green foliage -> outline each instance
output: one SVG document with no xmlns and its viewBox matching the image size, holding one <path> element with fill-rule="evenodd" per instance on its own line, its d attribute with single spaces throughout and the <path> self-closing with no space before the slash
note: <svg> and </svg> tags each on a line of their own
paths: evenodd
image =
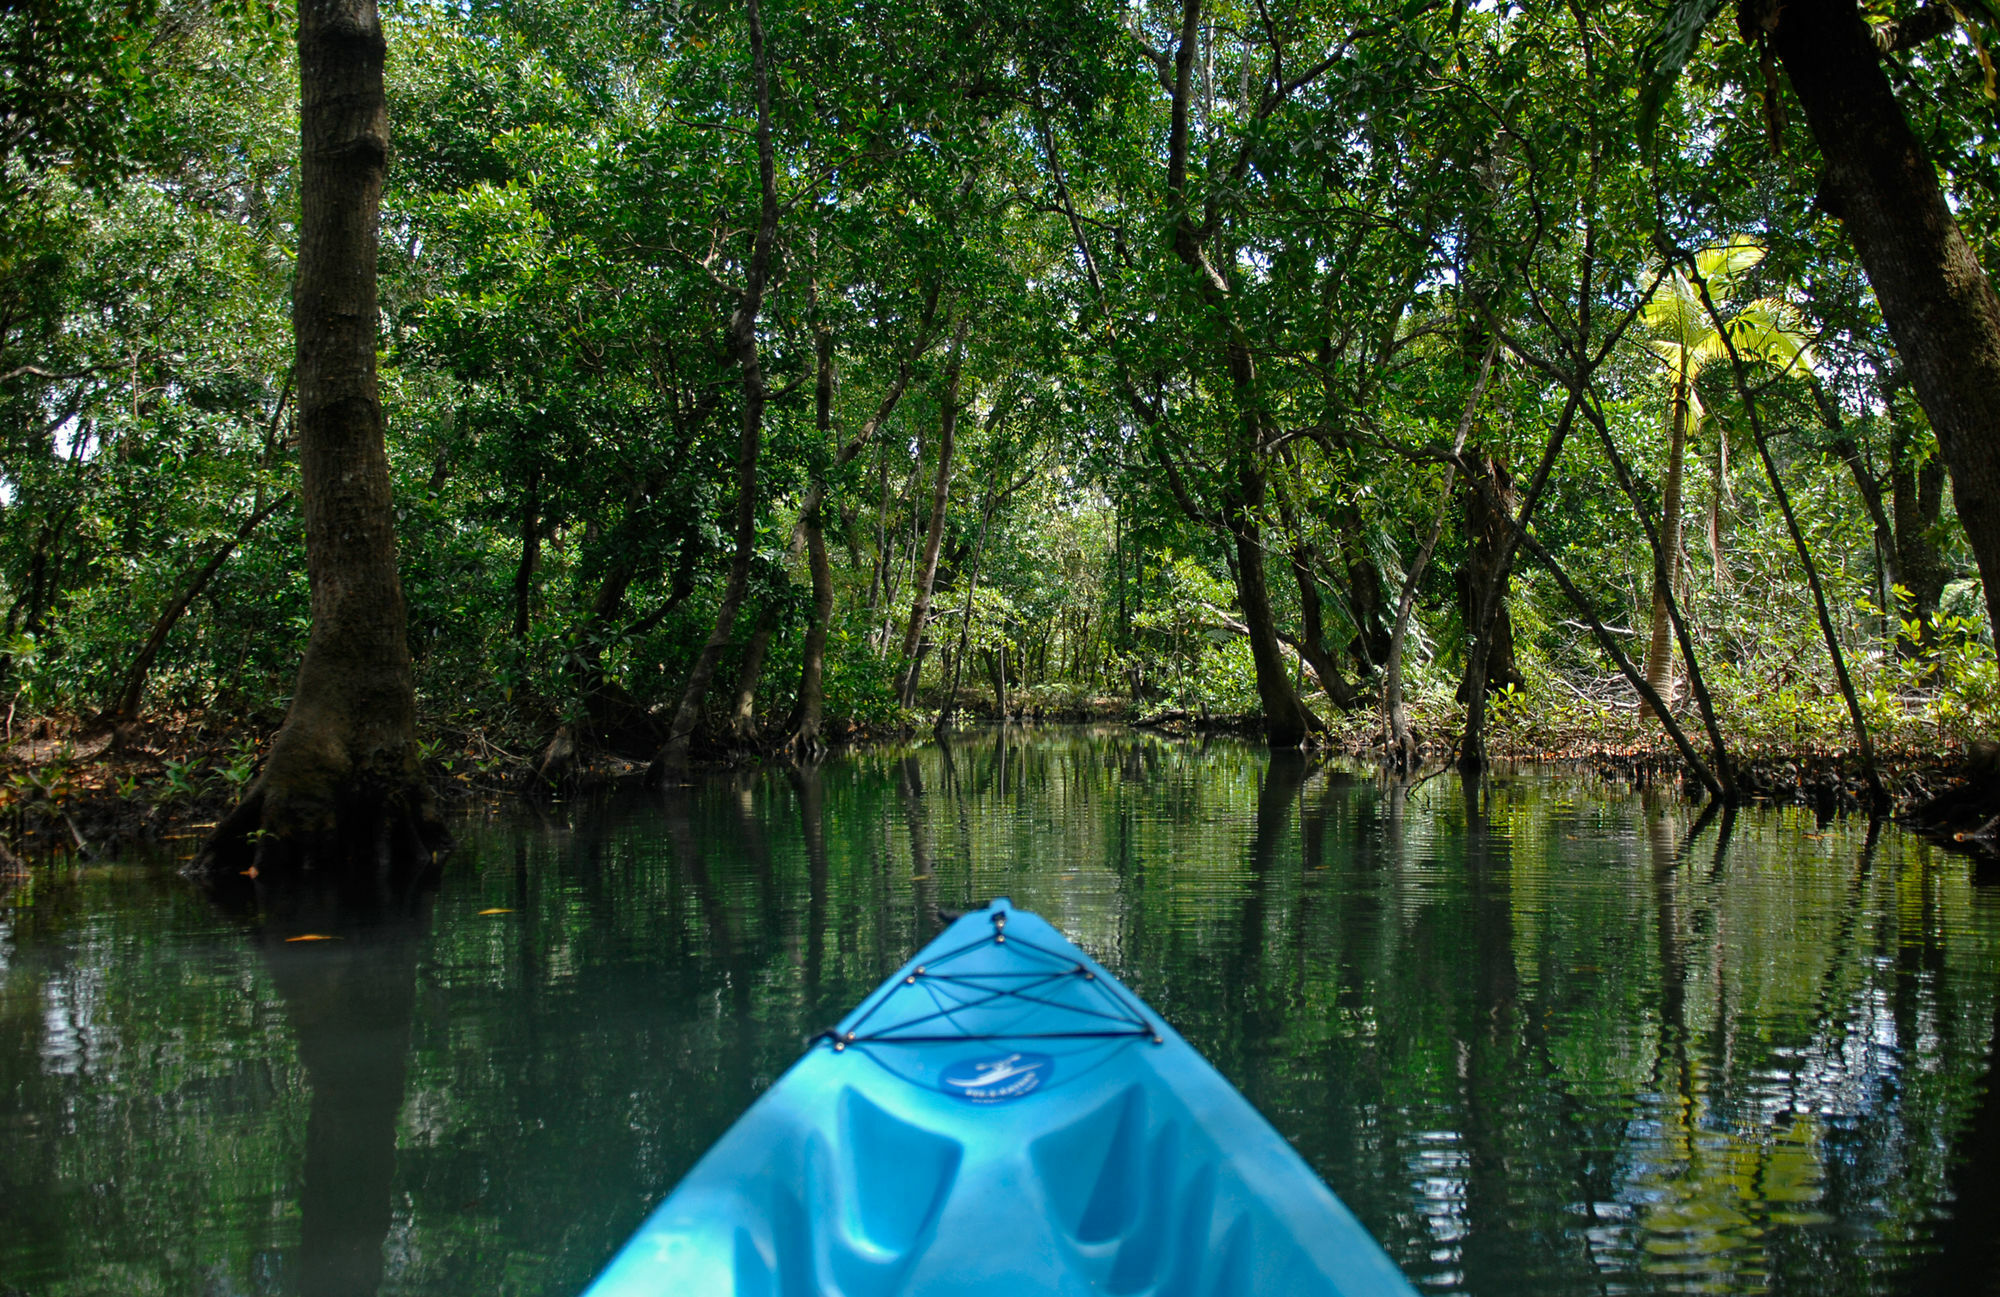
<svg viewBox="0 0 2000 1297">
<path fill-rule="evenodd" d="M 1259 554 L 1289 679 L 1349 737 L 1372 733 L 1384 625 L 1433 526 L 1440 539 L 1416 590 L 1405 673 L 1420 728 L 1442 740 L 1460 723 L 1467 487 L 1445 494 L 1445 453 L 1458 439 L 1522 491 L 1568 401 L 1563 375 L 1594 366 L 1533 518 L 1533 532 L 1625 643 L 1646 617 L 1653 560 L 1636 513 L 1656 516 L 1671 449 L 1659 415 L 1663 358 L 1707 419 L 1686 472 L 1689 611 L 1730 732 L 1746 741 L 1843 742 L 1792 553 L 1745 443 L 1746 418 L 1686 265 L 1661 266 L 1659 247 L 1686 248 L 1757 376 L 1762 414 L 1838 606 L 1883 599 L 1887 551 L 1859 484 L 1872 481 L 1900 546 L 1944 583 L 1922 660 L 1896 656 L 1897 619 L 1843 610 L 1838 628 L 1887 740 L 1950 742 L 1988 725 L 1975 647 L 1952 618 L 1980 619 L 1955 519 L 1925 512 L 1937 451 L 1839 229 L 1811 214 L 1810 147 L 1770 155 L 1753 49 L 1713 31 L 1714 3 L 1508 8 L 1418 5 L 1390 24 L 1364 4 L 1212 9 L 1198 31 L 1183 176 L 1166 166 L 1178 5 L 866 10 L 819 0 L 769 17 L 782 263 L 759 314 L 758 355 L 772 397 L 761 421 L 752 590 L 708 710 L 719 717 L 750 629 L 769 608 L 776 629 L 755 698 L 767 734 L 791 711 L 812 598 L 794 528 L 808 492 L 821 489 L 835 596 L 825 674 L 828 715 L 887 724 L 940 451 L 948 366 L 959 372 L 957 429 L 920 701 L 931 708 L 950 679 L 984 690 L 1004 648 L 1010 695 L 1039 704 L 1254 712 L 1241 555 Z M 712 624 L 728 565 L 743 373 L 727 345 L 758 191 L 746 37 L 739 10 L 536 1 L 482 6 L 397 5 L 387 12 L 394 153 L 383 205 L 381 372 L 420 704 L 432 720 L 529 734 L 591 718 L 609 690 L 642 710 L 669 707 Z M 230 556 L 172 626 L 146 684 L 146 706 L 273 720 L 285 704 L 310 613 L 298 511 L 289 500 L 239 542 L 242 521 L 295 484 L 288 369 L 297 108 L 282 14 L 258 0 L 187 15 L 35 4 L 0 26 L 0 86 L 28 86 L 30 36 L 63 31 L 64 80 L 16 97 L 41 132 L 6 145 L 0 324 L 0 698 L 27 714 L 93 715 L 119 688 L 156 621 L 225 545 Z M 1578 611 L 1523 557 L 1509 587 L 1522 685 L 1494 705 L 1496 741 L 1532 747 L 1587 733 L 1624 743 L 1648 736 Z M 1906 58 L 1910 106 L 1975 240 L 2000 229 L 2000 168 L 1965 106 L 1981 70 L 1938 44 Z M 1361 691 L 1362 712 L 1339 719 L 1300 664 L 1309 649 Z M 1631 475 L 1631 499 L 1593 425 L 1599 417 Z M 1487 386 L 1467 412 L 1482 355 L 1500 338 Z M 967 662 L 955 657 L 975 570 Z"/>
</svg>

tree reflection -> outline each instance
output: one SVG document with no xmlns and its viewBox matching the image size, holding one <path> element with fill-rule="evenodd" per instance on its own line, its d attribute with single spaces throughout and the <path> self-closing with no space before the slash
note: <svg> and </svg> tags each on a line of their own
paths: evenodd
<svg viewBox="0 0 2000 1297">
<path fill-rule="evenodd" d="M 1994 1271 L 1995 1046 L 2000 897 L 1900 832 L 1759 807 L 1701 817 L 1673 799 L 1624 797 L 1558 774 L 1402 786 L 1221 740 L 1200 747 L 1135 732 L 964 732 L 953 747 L 884 747 L 801 770 L 699 777 L 677 790 L 564 807 L 570 827 L 502 813 L 470 824 L 438 897 L 268 896 L 240 925 L 218 924 L 207 902 L 114 870 L 87 871 L 0 910 L 0 1287 L 68 1297 L 105 1292 L 574 1293 L 799 1048 L 929 935 L 936 911 L 1006 893 L 1053 919 L 1130 983 L 1249 1094 L 1420 1281 L 1440 1290 L 1578 1297 L 1603 1291 L 1971 1292 Z"/>
<path fill-rule="evenodd" d="M 294 1269 L 300 1297 L 370 1297 L 381 1285 L 395 1178 L 398 1118 L 403 1105 L 419 956 L 430 935 L 437 874 L 427 868 L 400 885 L 356 885 L 310 876 L 278 886 L 259 883 L 254 939 L 293 1030 L 310 1089 L 303 1182 L 300 1197 L 300 1242 Z"/>
</svg>

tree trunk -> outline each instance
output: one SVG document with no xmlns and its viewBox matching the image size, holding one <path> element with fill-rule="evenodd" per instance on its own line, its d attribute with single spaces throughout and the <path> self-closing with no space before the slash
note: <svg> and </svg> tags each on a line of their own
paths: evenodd
<svg viewBox="0 0 2000 1297">
<path fill-rule="evenodd" d="M 1465 669 L 1457 693 L 1458 702 L 1484 710 L 1484 695 L 1525 684 L 1516 659 L 1507 595 L 1511 572 L 1512 538 L 1509 520 L 1516 503 L 1513 480 L 1505 465 L 1492 455 L 1470 454 L 1468 474 L 1479 474 L 1469 482 L 1462 513 L 1469 555 L 1456 574 L 1461 615 L 1468 637 Z"/>
<path fill-rule="evenodd" d="M 945 699 L 934 725 L 934 733 L 942 733 L 949 729 L 957 705 L 959 688 L 964 662 L 970 651 L 969 630 L 986 540 L 999 495 L 996 489 L 989 492 L 987 502 L 982 510 L 979 533 L 973 549 L 961 622 L 961 630 L 951 670 L 947 673 L 948 683 Z"/>
<path fill-rule="evenodd" d="M 1511 482 L 1503 492 L 1493 472 L 1468 472 L 1469 483 L 1483 498 L 1477 530 L 1483 533 L 1489 525 L 1501 533 L 1498 547 L 1490 562 L 1498 580 L 1484 590 L 1475 588 L 1467 618 L 1467 666 L 1462 688 L 1466 712 L 1457 765 L 1468 776 L 1486 768 L 1487 681 L 1493 648 L 1497 646 L 1496 622 L 1505 610 L 1504 593 L 1520 543 L 1515 523 L 1525 525 L 1532 516 L 1568 436 L 1581 399 L 1580 391 L 1573 388 L 1554 426 L 1516 518 Z M 1507 660 L 1512 661 L 1511 625 L 1508 626 Z"/>
<path fill-rule="evenodd" d="M 376 277 L 380 198 L 388 145 L 383 73 L 385 45 L 374 0 L 300 0 L 298 36 L 301 70 L 301 215 L 293 311 L 296 352 L 297 414 L 312 623 L 290 710 L 258 779 L 204 845 L 196 870 L 228 869 L 247 856 L 254 832 L 258 867 L 284 862 L 365 867 L 441 844 L 446 837 L 419 763 L 415 740 L 415 706 L 375 359 L 378 315 Z"/>
<path fill-rule="evenodd" d="M 745 748 L 755 746 L 759 736 L 755 713 L 755 699 L 764 659 L 778 626 L 778 606 L 767 602 L 745 647 L 739 670 L 737 685 L 728 722 L 728 731 L 732 743 Z"/>
<path fill-rule="evenodd" d="M 1251 646 L 1257 687 L 1264 714 L 1267 741 L 1272 748 L 1287 749 L 1303 746 L 1309 734 L 1324 729 L 1324 724 L 1307 708 L 1293 687 L 1277 632 L 1266 580 L 1261 530 L 1249 510 L 1237 509 L 1227 520 L 1235 544 L 1238 594 Z"/>
<path fill-rule="evenodd" d="M 824 659 L 834 601 L 833 585 L 819 509 L 813 509 L 802 519 L 805 529 L 806 548 L 812 588 L 813 608 L 802 651 L 801 679 L 788 730 L 787 748 L 795 755 L 809 755 L 817 745 L 824 712 Z"/>
<path fill-rule="evenodd" d="M 1396 773 L 1408 773 L 1420 762 L 1420 747 L 1409 725 L 1403 686 L 1402 664 L 1417 590 L 1443 531 L 1450 508 L 1459 461 L 1499 354 L 1497 336 L 1488 344 L 1457 425 L 1450 459 L 1447 463 L 1436 519 L 1428 536 L 1408 570 L 1398 602 L 1384 673 L 1382 703 L 1389 730 L 1386 759 Z M 1473 488 L 1491 490 L 1491 484 L 1473 480 Z"/>
<path fill-rule="evenodd" d="M 817 747 L 824 707 L 824 660 L 834 602 L 833 583 L 824 539 L 824 512 L 829 480 L 823 476 L 811 486 L 793 538 L 794 556 L 802 543 L 807 554 L 813 593 L 813 609 L 803 645 L 800 681 L 784 747 L 794 756 L 808 756 Z M 933 324 L 942 281 L 929 290 L 914 344 L 872 417 L 838 452 L 827 476 L 853 461 L 894 413 L 908 385 L 914 365 L 931 346 Z M 831 333 L 820 331 L 816 340 L 816 424 L 823 441 L 833 430 L 834 345 Z M 886 459 L 882 473 L 883 511 L 886 516 Z M 877 591 L 871 588 L 870 609 Z"/>
<path fill-rule="evenodd" d="M 996 719 L 1003 724 L 1008 720 L 1008 699 L 1007 694 L 1008 672 L 1008 645 L 1003 641 L 997 651 L 989 651 L 987 655 L 991 680 L 995 695 Z"/>
<path fill-rule="evenodd" d="M 1688 374 L 1684 362 L 1676 378 L 1669 406 L 1669 458 L 1663 490 L 1662 524 L 1658 534 L 1661 551 L 1655 564 L 1655 578 L 1652 594 L 1650 636 L 1645 664 L 1646 680 L 1655 693 L 1672 705 L 1669 693 L 1672 675 L 1672 641 L 1665 587 L 1678 584 L 1682 541 L 1683 474 L 1689 418 Z M 1641 700 L 1640 715 L 1642 720 L 1651 716 L 1651 704 Z"/>
<path fill-rule="evenodd" d="M 539 489 L 541 477 L 539 469 L 531 469 L 528 474 L 521 517 L 521 555 L 514 580 L 514 611 L 513 638 L 525 642 L 531 625 L 531 601 L 534 575 L 539 563 L 541 522 Z"/>
<path fill-rule="evenodd" d="M 1353 710 L 1360 704 L 1355 691 L 1341 675 L 1336 658 L 1325 649 L 1323 604 L 1313 570 L 1315 557 L 1286 494 L 1281 489 L 1277 491 L 1280 517 L 1288 533 L 1290 564 L 1299 595 L 1301 618 L 1301 636 L 1290 643 L 1311 669 L 1321 688 L 1333 705 L 1343 712 Z"/>
<path fill-rule="evenodd" d="M 1888 402 L 1891 431 L 1891 484 L 1889 513 L 1893 523 L 1894 566 L 1898 581 L 1910 592 L 1910 614 L 1919 627 L 1917 638 L 1898 635 L 1898 649 L 1907 657 L 1927 652 L 1935 637 L 1935 627 L 1943 590 L 1951 574 L 1935 532 L 1941 515 L 1944 467 L 1935 456 L 1915 464 L 1909 423 L 1897 417 L 1892 395 Z"/>
<path fill-rule="evenodd" d="M 761 195 L 760 215 L 741 297 L 728 326 L 729 346 L 742 371 L 744 401 L 736 459 L 735 551 L 713 629 L 695 663 L 675 711 L 668 736 L 648 771 L 648 782 L 657 784 L 667 774 L 684 769 L 704 700 L 724 647 L 729 643 L 745 592 L 756 538 L 757 470 L 766 393 L 758 347 L 758 319 L 769 277 L 779 215 L 771 125 L 771 93 L 760 0 L 746 0 L 757 118 L 756 143 Z"/>
<path fill-rule="evenodd" d="M 1366 550 L 1357 520 L 1353 537 L 1354 551 L 1347 565 L 1349 602 L 1356 633 L 1347 650 L 1359 676 L 1364 680 L 1385 663 L 1389 650 L 1390 632 L 1386 624 L 1383 576 L 1378 565 Z"/>
<path fill-rule="evenodd" d="M 1993 624 L 2000 622 L 2000 369 L 2000 300 L 1959 228 L 1935 173 L 1891 89 L 1877 48 L 1854 0 L 1797 0 L 1775 11 L 1770 45 L 1784 65 L 1825 162 L 1819 200 L 1841 221 L 1855 245 L 1918 398 L 1928 415 L 1951 476 L 1958 513 L 1977 559 Z"/>
<path fill-rule="evenodd" d="M 914 705 L 922 662 L 921 646 L 925 635 L 947 509 L 952 471 L 965 326 L 962 322 L 955 336 L 942 396 L 938 458 L 934 479 L 929 520 L 921 557 L 914 579 L 912 606 L 902 645 L 904 665 L 897 679 L 897 694 L 904 707 Z"/>
</svg>

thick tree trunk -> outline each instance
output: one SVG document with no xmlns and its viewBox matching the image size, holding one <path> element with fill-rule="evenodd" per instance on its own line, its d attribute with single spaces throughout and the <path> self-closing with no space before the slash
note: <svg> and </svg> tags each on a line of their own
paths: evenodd
<svg viewBox="0 0 2000 1297">
<path fill-rule="evenodd" d="M 1476 589 L 1467 616 L 1467 665 L 1462 688 L 1466 711 L 1457 764 L 1468 776 L 1487 768 L 1486 732 L 1488 667 L 1499 639 L 1496 626 L 1505 610 L 1504 593 L 1520 543 L 1516 523 L 1524 525 L 1532 517 L 1572 427 L 1581 398 L 1573 389 L 1555 423 L 1516 517 L 1512 482 L 1503 482 L 1496 473 L 1498 464 L 1488 464 L 1486 472 L 1468 471 L 1469 484 L 1483 497 L 1475 530 L 1483 535 L 1489 526 L 1501 534 L 1490 560 L 1490 569 L 1498 578 L 1485 590 Z M 1512 661 L 1511 625 L 1508 627 L 1507 660 Z"/>
<path fill-rule="evenodd" d="M 897 680 L 898 697 L 904 707 L 914 705 L 922 664 L 922 652 L 947 510 L 952 473 L 965 326 L 961 325 L 954 342 L 942 395 L 938 458 L 934 477 L 928 526 L 914 581 L 912 605 L 902 644 L 903 665 Z"/>
<path fill-rule="evenodd" d="M 1003 723 L 1007 720 L 1008 707 L 1007 690 L 1008 655 L 1007 645 L 1003 642 L 998 650 L 983 650 L 982 654 L 988 668 L 989 680 L 993 689 L 995 699 L 996 719 Z"/>
<path fill-rule="evenodd" d="M 1851 236 L 1912 385 L 1930 420 L 1952 480 L 1958 513 L 1978 562 L 1992 622 L 2000 622 L 2000 413 L 2000 302 L 1946 202 L 1936 174 L 1895 98 L 1870 32 L 1854 0 L 1797 0 L 1776 10 L 1769 39 L 1801 103 L 1825 164 L 1819 198 Z"/>
<path fill-rule="evenodd" d="M 742 372 L 744 401 L 736 459 L 735 551 L 713 629 L 696 660 L 675 711 L 667 738 L 648 770 L 648 782 L 657 783 L 668 774 L 684 768 L 705 697 L 724 648 L 729 643 L 746 588 L 756 537 L 757 473 L 766 391 L 758 348 L 758 320 L 771 267 L 779 215 L 771 125 L 771 93 L 760 0 L 746 0 L 757 116 L 756 139 L 760 185 L 760 216 L 742 294 L 728 326 L 730 349 Z"/>
<path fill-rule="evenodd" d="M 1487 346 L 1458 422 L 1434 525 L 1407 573 L 1400 595 L 1384 670 L 1382 704 L 1389 732 L 1385 758 L 1397 773 L 1413 771 L 1421 757 L 1420 745 L 1410 727 L 1403 688 L 1403 661 L 1417 590 L 1447 522 L 1459 462 L 1497 359 L 1499 343 L 1496 337 Z M 1490 489 L 1492 484 L 1473 479 L 1473 490 Z"/>
<path fill-rule="evenodd" d="M 817 747 L 824 706 L 824 659 L 833 605 L 833 589 L 823 530 L 824 481 L 822 477 L 812 485 L 794 534 L 794 552 L 802 542 L 807 555 L 813 601 L 802 652 L 800 680 L 783 747 L 793 757 L 809 757 Z M 822 443 L 831 435 L 834 388 L 834 338 L 822 325 L 816 329 L 816 368 L 815 401 L 816 426 Z M 857 441 L 851 453 L 843 452 L 842 464 L 861 448 Z"/>
<path fill-rule="evenodd" d="M 1683 473 L 1689 420 L 1688 375 L 1684 366 L 1676 380 L 1668 411 L 1669 454 L 1662 501 L 1662 524 L 1658 533 L 1661 553 L 1656 557 L 1648 648 L 1645 664 L 1646 680 L 1655 693 L 1672 704 L 1669 694 L 1673 672 L 1672 639 L 1666 590 L 1678 584 L 1682 543 Z M 1642 721 L 1651 715 L 1650 704 L 1641 700 L 1640 711 Z"/>
<path fill-rule="evenodd" d="M 952 668 L 947 674 L 948 684 L 944 700 L 934 725 L 934 732 L 941 734 L 949 729 L 957 706 L 960 681 L 965 661 L 970 651 L 969 631 L 986 541 L 995 509 L 999 500 L 998 489 L 991 491 L 981 513 L 980 529 L 972 554 L 961 621 L 961 631 L 954 655 Z"/>
<path fill-rule="evenodd" d="M 301 66 L 301 217 L 294 298 L 297 409 L 312 625 L 290 710 L 259 777 L 206 843 L 194 868 L 217 871 L 247 858 L 254 832 L 258 867 L 286 862 L 361 867 L 440 844 L 445 835 L 416 753 L 414 696 L 375 360 L 377 337 L 376 268 L 380 198 L 388 144 L 383 72 L 385 45 L 374 0 L 300 0 L 298 37 Z"/>
</svg>

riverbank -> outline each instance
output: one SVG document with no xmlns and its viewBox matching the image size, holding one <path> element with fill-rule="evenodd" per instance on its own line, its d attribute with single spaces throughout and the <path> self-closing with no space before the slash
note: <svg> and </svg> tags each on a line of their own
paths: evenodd
<svg viewBox="0 0 2000 1297">
<path fill-rule="evenodd" d="M 50 717 L 37 719 L 0 747 L 0 887 L 27 862 L 67 855 L 103 859 L 133 845 L 197 842 L 237 800 L 252 778 L 277 724 L 274 720 L 191 713 L 107 727 Z M 645 755 L 583 745 L 557 785 L 537 776 L 542 746 L 526 723 L 505 721 L 487 726 L 435 724 L 422 745 L 439 797 L 448 804 L 507 796 L 559 796 L 642 780 Z M 2000 835 L 2000 744 L 1934 749 L 1901 748 L 1878 754 L 1878 775 L 1896 818 L 1946 844 L 1992 853 Z M 1868 814 L 1874 801 L 1864 768 L 1849 748 L 1750 748 L 1734 754 L 1744 800 L 1807 806 L 1823 819 Z M 1522 743 L 1502 731 L 1492 747 L 1496 765 L 1539 764 L 1584 767 L 1613 787 L 1669 788 L 1677 795 L 1699 800 L 1702 788 L 1670 744 L 1595 733 L 1541 734 L 1539 742 Z M 1123 698 L 1025 699 L 1006 719 L 1020 725 L 1122 724 L 1167 738 L 1254 737 L 1261 728 L 1256 716 L 1135 709 Z M 930 737 L 936 713 L 924 712 L 899 725 L 830 718 L 822 733 L 830 751 Z M 1348 718 L 1325 734 L 1321 752 L 1357 762 L 1380 761 L 1383 749 L 1379 728 Z M 764 751 L 713 745 L 696 753 L 704 766 L 754 766 L 777 758 Z M 998 723 L 988 699 L 965 697 L 957 712 L 961 727 Z M 1431 742 L 1423 776 L 1451 760 L 1450 748 Z"/>
</svg>

